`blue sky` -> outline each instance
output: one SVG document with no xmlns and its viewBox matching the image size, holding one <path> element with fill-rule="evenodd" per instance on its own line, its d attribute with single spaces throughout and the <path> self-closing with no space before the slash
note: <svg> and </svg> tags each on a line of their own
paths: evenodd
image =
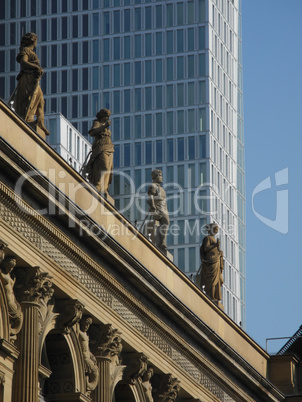
<svg viewBox="0 0 302 402">
<path fill-rule="evenodd" d="M 245 133 L 247 220 L 247 332 L 264 348 L 266 338 L 291 336 L 302 323 L 302 317 L 300 313 L 302 268 L 302 238 L 300 230 L 302 226 L 302 162 L 302 130 L 301 126 L 302 106 L 302 26 L 301 22 L 302 8 L 302 0 L 242 0 L 243 22 L 244 111 Z M 252 210 L 252 197 L 255 186 L 271 176 L 271 187 L 254 195 L 254 207 L 259 216 L 272 220 L 264 222 Z M 286 171 L 282 172 L 284 184 L 276 186 L 275 174 L 288 168 L 288 184 L 286 184 Z M 269 352 L 276 352 L 286 341 L 269 342 Z M 277 230 L 285 230 L 288 217 L 288 232 L 284 234 Z M 287 195 L 289 202 L 288 209 L 285 203 Z M 277 231 L 269 226 L 276 225 Z M 277 203 L 279 208 L 277 215 Z"/>
</svg>

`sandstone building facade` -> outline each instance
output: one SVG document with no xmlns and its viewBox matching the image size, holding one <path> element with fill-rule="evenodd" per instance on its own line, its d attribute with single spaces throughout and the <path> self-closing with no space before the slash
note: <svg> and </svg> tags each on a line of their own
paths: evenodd
<svg viewBox="0 0 302 402">
<path fill-rule="evenodd" d="M 167 258 L 158 250 L 109 203 L 103 198 L 31 128 L 1 101 L 0 104 L 0 368 L 0 402 L 77 401 L 94 402 L 147 401 L 284 401 L 286 396 L 269 381 L 270 356 L 202 292 Z M 300 393 L 296 385 L 295 394 Z"/>
</svg>

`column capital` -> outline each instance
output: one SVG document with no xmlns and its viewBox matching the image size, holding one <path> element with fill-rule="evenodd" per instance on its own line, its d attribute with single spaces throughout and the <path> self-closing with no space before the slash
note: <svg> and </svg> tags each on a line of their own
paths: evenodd
<svg viewBox="0 0 302 402">
<path fill-rule="evenodd" d="M 120 363 L 120 354 L 122 350 L 122 341 L 121 334 L 118 330 L 113 328 L 111 324 L 104 324 L 102 325 L 92 325 L 89 331 L 90 341 L 91 348 L 94 354 L 99 357 L 108 358 L 112 363 L 115 362 L 118 366 Z"/>
<path fill-rule="evenodd" d="M 153 394 L 154 400 L 161 402 L 175 402 L 178 395 L 180 389 L 179 385 L 180 381 L 173 377 L 171 373 L 163 374 L 154 376 L 152 383 L 154 391 Z"/>
<path fill-rule="evenodd" d="M 46 305 L 51 298 L 54 292 L 52 285 L 52 278 L 49 274 L 45 272 L 41 272 L 40 267 L 37 266 L 33 267 L 16 268 L 16 292 L 19 302 L 31 302 L 36 303 L 41 306 Z"/>
</svg>

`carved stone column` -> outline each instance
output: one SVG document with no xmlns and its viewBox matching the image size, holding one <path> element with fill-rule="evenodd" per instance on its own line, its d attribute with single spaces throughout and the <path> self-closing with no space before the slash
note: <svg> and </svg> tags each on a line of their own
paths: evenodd
<svg viewBox="0 0 302 402">
<path fill-rule="evenodd" d="M 111 402 L 110 375 L 110 369 L 111 359 L 107 357 L 100 356 L 96 356 L 99 372 L 99 382 L 98 386 L 95 391 L 93 397 L 93 401 L 96 402 Z"/>
<path fill-rule="evenodd" d="M 120 333 L 117 329 L 113 329 L 111 324 L 107 324 L 105 325 L 95 325 L 91 326 L 90 333 L 89 331 L 91 348 L 97 360 L 99 371 L 99 383 L 94 393 L 93 398 L 93 402 L 111 402 L 112 400 L 113 387 L 116 381 L 116 377 L 121 370 L 120 361 L 120 354 L 122 347 Z"/>
<path fill-rule="evenodd" d="M 39 267 L 31 267 L 27 268 L 18 268 L 16 272 L 17 281 L 16 284 L 18 291 L 17 295 L 22 307 L 23 313 L 23 325 L 20 333 L 18 337 L 18 346 L 20 351 L 20 355 L 16 366 L 16 376 L 14 400 L 20 402 L 38 402 L 39 385 L 38 382 L 39 356 L 39 331 L 41 328 L 41 324 L 39 321 L 41 305 L 45 306 L 53 294 L 52 283 L 47 273 L 42 273 Z"/>
</svg>

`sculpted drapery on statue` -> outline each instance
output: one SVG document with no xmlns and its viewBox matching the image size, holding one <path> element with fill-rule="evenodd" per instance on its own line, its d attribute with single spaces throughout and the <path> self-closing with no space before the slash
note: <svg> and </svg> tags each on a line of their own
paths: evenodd
<svg viewBox="0 0 302 402">
<path fill-rule="evenodd" d="M 94 139 L 91 156 L 87 164 L 84 169 L 84 174 L 88 175 L 88 179 L 97 189 L 101 193 L 105 195 L 108 193 L 109 186 L 112 180 L 113 158 L 114 146 L 111 140 L 111 132 L 109 128 L 111 124 L 109 118 L 111 114 L 110 110 L 106 109 L 101 109 L 97 114 L 89 133 Z"/>
<path fill-rule="evenodd" d="M 158 169 L 153 170 L 151 174 L 152 182 L 148 189 L 148 197 L 149 211 L 154 220 L 159 222 L 159 226 L 157 230 L 157 234 L 155 243 L 160 250 L 165 253 L 167 252 L 167 246 L 166 241 L 169 225 L 169 215 L 167 207 L 166 198 L 166 193 L 161 184 L 163 180 L 162 171 Z"/>
<path fill-rule="evenodd" d="M 220 240 L 215 238 L 215 236 L 218 232 L 218 225 L 214 223 L 207 225 L 208 236 L 204 237 L 202 244 L 200 248 L 201 266 L 197 274 L 196 279 L 196 283 L 200 288 L 204 288 L 205 292 L 213 301 L 217 302 L 222 299 L 221 294 L 221 287 L 223 283 L 223 271 L 224 267 L 223 258 L 223 253 L 220 249 Z"/>
<path fill-rule="evenodd" d="M 17 78 L 18 83 L 16 89 L 11 97 L 10 102 L 13 102 L 13 106 L 17 114 L 32 126 L 38 125 L 43 130 L 46 135 L 50 135 L 44 124 L 44 102 L 43 93 L 39 84 L 41 77 L 43 74 L 43 69 L 41 68 L 39 60 L 34 50 L 37 44 L 38 39 L 36 33 L 26 33 L 21 40 L 20 50 L 16 60 L 21 66 L 21 70 Z"/>
</svg>

